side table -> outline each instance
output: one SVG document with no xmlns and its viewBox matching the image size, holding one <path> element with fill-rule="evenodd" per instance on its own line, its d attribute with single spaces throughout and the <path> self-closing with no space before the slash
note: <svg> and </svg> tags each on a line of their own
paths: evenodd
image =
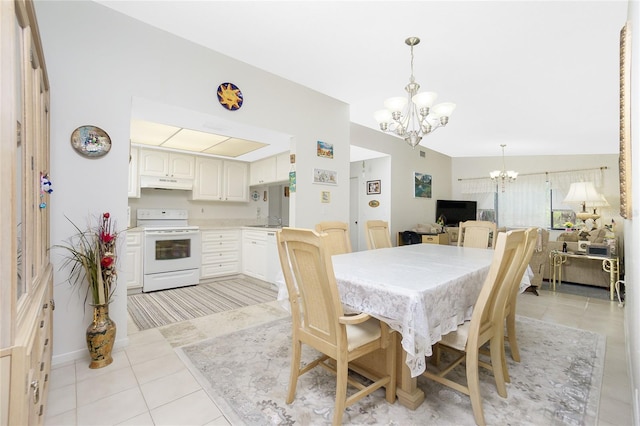
<svg viewBox="0 0 640 426">
<path fill-rule="evenodd" d="M 610 300 L 614 301 L 615 284 L 619 279 L 620 274 L 619 267 L 619 258 L 615 256 L 608 257 L 574 253 L 555 250 L 550 250 L 550 265 L 552 270 L 551 284 L 554 292 L 556 289 L 556 281 L 560 285 L 562 282 L 562 265 L 566 262 L 568 258 L 576 258 L 593 260 L 594 261 L 602 261 L 602 269 L 610 274 Z"/>
</svg>

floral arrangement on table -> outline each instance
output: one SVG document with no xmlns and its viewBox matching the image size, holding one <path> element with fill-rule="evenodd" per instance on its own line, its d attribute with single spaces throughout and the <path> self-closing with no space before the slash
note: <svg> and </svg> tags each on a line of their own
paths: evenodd
<svg viewBox="0 0 640 426">
<path fill-rule="evenodd" d="M 63 267 L 71 264 L 71 269 L 68 280 L 71 284 L 76 285 L 88 284 L 85 301 L 90 297 L 91 305 L 105 305 L 110 303 L 116 288 L 116 244 L 118 233 L 113 230 L 110 214 L 106 212 L 99 218 L 98 225 L 94 227 L 90 226 L 87 230 L 82 230 L 67 218 L 78 232 L 70 238 L 67 245 L 57 245 L 56 247 L 62 248 L 68 251 Z"/>
<path fill-rule="evenodd" d="M 575 226 L 574 225 L 572 222 L 568 221 L 564 223 L 564 227 L 567 229 L 571 229 Z"/>
</svg>

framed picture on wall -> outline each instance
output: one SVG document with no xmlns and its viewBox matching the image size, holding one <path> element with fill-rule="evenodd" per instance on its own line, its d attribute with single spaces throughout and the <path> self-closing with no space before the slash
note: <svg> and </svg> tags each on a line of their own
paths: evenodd
<svg viewBox="0 0 640 426">
<path fill-rule="evenodd" d="M 324 203 L 330 203 L 330 192 L 328 191 L 321 191 L 321 202 Z"/>
<path fill-rule="evenodd" d="M 368 195 L 375 194 L 380 194 L 381 192 L 381 185 L 380 180 L 373 180 L 371 181 L 367 181 L 367 193 Z"/>
<path fill-rule="evenodd" d="M 432 198 L 432 176 L 424 173 L 414 172 L 414 198 Z"/>
<path fill-rule="evenodd" d="M 333 144 L 331 144 L 321 141 L 317 141 L 317 156 L 320 157 L 333 159 Z"/>
<path fill-rule="evenodd" d="M 319 169 L 314 169 L 313 183 L 323 184 L 327 184 L 336 185 L 337 183 L 337 172 L 335 171 Z"/>
</svg>

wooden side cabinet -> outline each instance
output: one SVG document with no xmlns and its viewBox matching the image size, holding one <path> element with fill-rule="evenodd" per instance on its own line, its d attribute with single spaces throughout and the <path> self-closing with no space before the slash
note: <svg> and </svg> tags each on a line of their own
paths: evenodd
<svg viewBox="0 0 640 426">
<path fill-rule="evenodd" d="M 41 200 L 39 192 L 41 175 L 50 172 L 50 112 L 49 84 L 33 1 L 29 0 L 0 1 L 0 41 L 0 85 L 2 93 L 0 100 L 0 137 L 2 148 L 0 163 L 3 184 L 0 188 L 0 198 L 7 201 L 0 204 L 0 253 L 0 325 L 0 425 L 43 425 L 47 400 L 52 356 L 53 302 L 53 269 L 50 259 L 50 208 L 41 208 L 41 203 L 50 204 L 49 193 Z"/>
</svg>

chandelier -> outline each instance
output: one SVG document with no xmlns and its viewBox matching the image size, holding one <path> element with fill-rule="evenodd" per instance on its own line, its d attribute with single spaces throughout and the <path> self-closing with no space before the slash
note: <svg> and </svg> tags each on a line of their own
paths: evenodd
<svg viewBox="0 0 640 426">
<path fill-rule="evenodd" d="M 504 150 L 505 144 L 501 144 L 502 150 L 503 167 L 502 171 L 497 170 L 490 172 L 490 178 L 496 182 L 501 181 L 501 192 L 505 192 L 505 182 L 512 182 L 516 180 L 518 173 L 510 170 L 506 171 L 505 163 Z"/>
<path fill-rule="evenodd" d="M 383 102 L 386 109 L 375 112 L 374 116 L 382 131 L 391 132 L 401 137 L 410 145 L 415 148 L 420 142 L 424 136 L 447 124 L 450 116 L 456 105 L 450 102 L 441 103 L 432 107 L 437 97 L 437 93 L 431 92 L 419 92 L 420 86 L 415 80 L 413 73 L 413 66 L 414 60 L 413 47 L 421 42 L 418 37 L 409 37 L 404 42 L 411 47 L 411 70 L 410 83 L 404 87 L 409 97 L 392 97 Z"/>
</svg>

